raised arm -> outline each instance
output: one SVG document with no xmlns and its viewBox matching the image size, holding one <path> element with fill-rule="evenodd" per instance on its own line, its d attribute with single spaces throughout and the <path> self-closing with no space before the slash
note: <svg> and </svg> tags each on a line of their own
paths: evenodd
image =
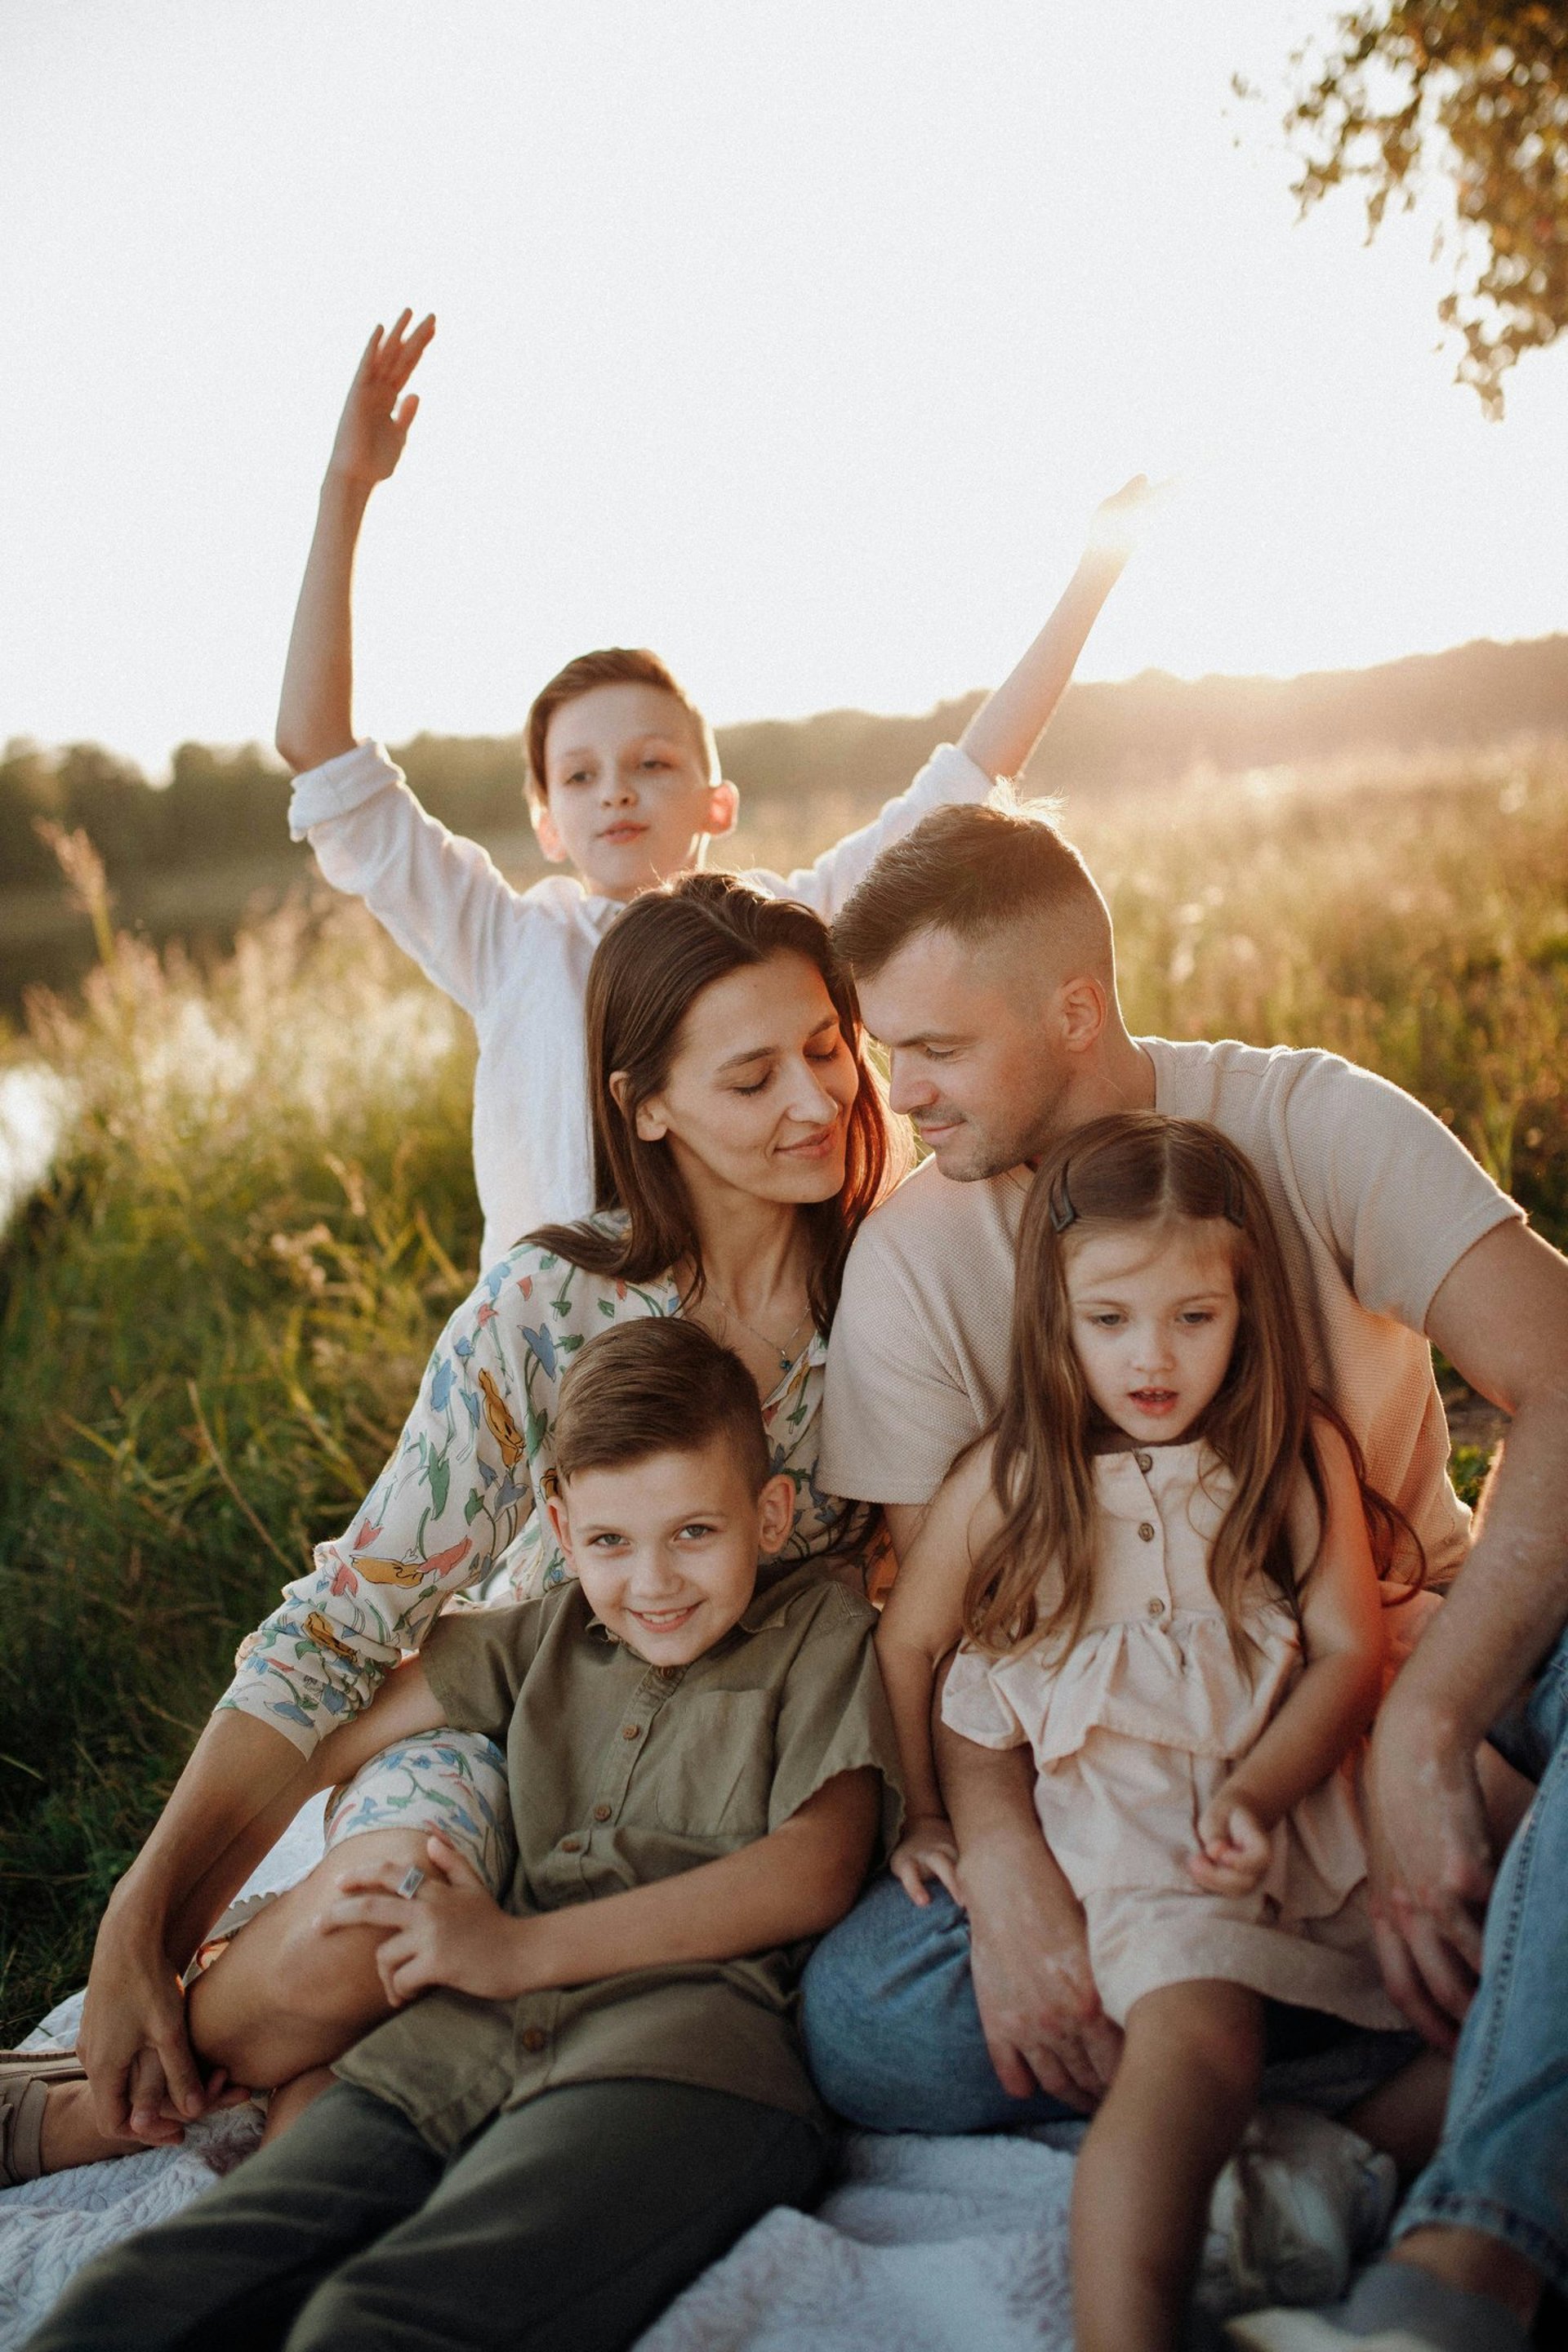
<svg viewBox="0 0 1568 2352">
<path fill-rule="evenodd" d="M 433 316 L 410 331 L 411 311 L 404 310 L 388 334 L 379 325 L 373 332 L 350 388 L 319 499 L 318 514 L 288 650 L 276 734 L 277 750 L 297 773 L 353 749 L 352 579 L 355 551 L 366 505 L 376 482 L 388 478 L 398 463 L 419 399 L 403 389 L 436 330 Z"/>
<path fill-rule="evenodd" d="M 1144 518 L 1162 492 L 1140 474 L 1102 502 L 1096 513 L 1079 564 L 1047 623 L 1002 684 L 988 696 L 960 737 L 959 749 L 993 780 L 1020 776 L 1066 692 L 1096 619 L 1131 555 Z"/>
<path fill-rule="evenodd" d="M 1045 626 L 1011 673 L 977 710 L 956 747 L 941 745 L 908 788 L 883 806 L 875 819 L 821 854 L 813 865 L 784 877 L 766 877 L 780 893 L 810 905 L 830 923 L 883 851 L 941 805 L 982 800 L 996 781 L 1021 771 L 1053 715 L 1096 618 L 1127 561 L 1143 509 L 1156 494 L 1140 476 L 1100 507 L 1079 567 Z"/>
<path fill-rule="evenodd" d="M 1392 1996 L 1431 2041 L 1448 2045 L 1469 2001 L 1480 1959 L 1480 1919 L 1495 1867 L 1474 1761 L 1479 1743 L 1540 1662 L 1568 1621 L 1568 1261 L 1520 1223 L 1499 1225 L 1468 1250 L 1437 1289 L 1427 1317 L 1427 1333 L 1470 1385 L 1510 1414 L 1512 1425 L 1488 1486 L 1477 1535 L 1467 1564 L 1392 1688 L 1377 1720 L 1367 1772 L 1373 1896 L 1384 1975 Z"/>
</svg>

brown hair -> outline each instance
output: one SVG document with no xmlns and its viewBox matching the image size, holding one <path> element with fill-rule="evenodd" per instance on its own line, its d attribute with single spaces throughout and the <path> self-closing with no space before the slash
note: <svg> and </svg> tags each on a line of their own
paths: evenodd
<svg viewBox="0 0 1568 2352">
<path fill-rule="evenodd" d="M 537 804 L 543 805 L 547 796 L 545 747 L 550 722 L 557 711 L 599 686 L 620 683 L 647 684 L 672 698 L 690 719 L 702 746 L 711 782 L 717 780 L 718 771 L 711 731 L 703 715 L 659 657 L 647 649 L 611 647 L 583 654 L 565 665 L 540 691 L 529 710 L 524 737 L 529 792 Z"/>
<path fill-rule="evenodd" d="M 667 1083 L 690 1006 L 704 989 L 731 971 L 786 952 L 801 956 L 820 974 L 854 1059 L 859 1086 L 849 1113 L 845 1181 L 837 1196 L 801 1207 L 809 1236 L 808 1300 L 818 1328 L 826 1331 L 837 1304 L 845 1258 L 857 1227 L 891 1179 L 901 1173 L 879 1087 L 860 1051 L 858 1010 L 851 980 L 833 954 L 826 927 L 814 912 L 795 901 L 768 898 L 731 873 L 688 873 L 637 897 L 604 936 L 589 969 L 585 1009 L 596 1210 L 624 1212 L 627 1230 L 606 1233 L 594 1223 L 547 1226 L 529 1238 L 590 1271 L 642 1283 L 689 1256 L 703 1282 L 698 1242 L 686 1193 L 666 1139 L 646 1141 L 636 1132 L 637 1108 Z M 612 1093 L 611 1077 L 625 1073 L 625 1108 Z"/>
<path fill-rule="evenodd" d="M 930 814 L 906 837 L 883 851 L 836 919 L 833 932 L 836 951 L 861 978 L 875 974 L 919 932 L 936 928 L 973 947 L 1021 922 L 1066 919 L 1076 925 L 1110 965 L 1112 958 L 1110 919 L 1102 898 L 1079 853 L 1058 833 L 1048 803 L 1021 802 L 1003 786 L 985 803 L 946 806 Z"/>
<path fill-rule="evenodd" d="M 1215 1128 L 1202 1121 L 1141 1112 L 1107 1115 L 1064 1137 L 1040 1164 L 1021 1227 L 1007 1397 L 996 1423 L 992 1480 L 1004 1520 L 973 1569 L 965 1593 L 964 1631 L 982 1649 L 1008 1651 L 1042 1641 L 1065 1653 L 1079 1636 L 1090 1600 L 1096 1541 L 1091 1448 L 1100 1422 L 1072 1344 L 1066 1260 L 1076 1241 L 1099 1227 L 1185 1219 L 1212 1223 L 1229 1244 L 1240 1311 L 1231 1364 L 1202 1422 L 1202 1434 L 1235 1479 L 1235 1493 L 1215 1537 L 1210 1578 L 1239 1658 L 1248 1654 L 1240 1606 L 1247 1581 L 1260 1572 L 1294 1611 L 1304 1581 L 1289 1548 L 1288 1512 L 1300 1471 L 1306 1470 L 1322 1528 L 1326 1519 L 1325 1488 L 1311 1433 L 1314 1419 L 1330 1422 L 1348 1445 L 1380 1575 L 1389 1573 L 1401 1536 L 1415 1547 L 1418 1583 L 1426 1568 L 1419 1540 L 1399 1509 L 1368 1485 L 1360 1447 L 1338 1413 L 1310 1387 L 1290 1284 L 1264 1189 L 1250 1160 Z M 1037 1588 L 1046 1562 L 1059 1573 L 1059 1597 L 1041 1618 Z"/>
<path fill-rule="evenodd" d="M 664 1453 L 692 1454 L 721 1436 L 732 1450 L 756 1495 L 771 1475 L 772 1464 L 756 1382 L 742 1360 L 694 1322 L 682 1318 L 654 1318 L 605 1330 L 587 1343 L 562 1381 L 554 1434 L 556 1472 L 566 1482 L 584 1470 L 629 1465 Z"/>
</svg>

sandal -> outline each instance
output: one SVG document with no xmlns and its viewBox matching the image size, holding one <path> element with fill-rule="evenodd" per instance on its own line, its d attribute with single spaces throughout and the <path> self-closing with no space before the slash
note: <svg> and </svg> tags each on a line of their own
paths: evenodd
<svg viewBox="0 0 1568 2352">
<path fill-rule="evenodd" d="M 44 2051 L 0 2051 L 0 2190 L 40 2178 L 42 2126 L 49 2084 L 87 2080 L 86 2071 L 73 2052 Z"/>
</svg>

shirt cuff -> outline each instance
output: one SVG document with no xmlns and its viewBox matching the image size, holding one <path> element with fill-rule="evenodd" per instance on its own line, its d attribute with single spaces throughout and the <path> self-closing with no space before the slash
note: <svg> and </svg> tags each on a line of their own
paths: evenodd
<svg viewBox="0 0 1568 2352">
<path fill-rule="evenodd" d="M 957 745 L 945 742 L 936 745 L 912 783 L 911 793 L 934 807 L 957 803 L 970 803 L 984 801 L 994 787 L 994 779 Z"/>
<path fill-rule="evenodd" d="M 297 842 L 306 839 L 312 826 L 350 813 L 387 787 L 405 781 L 381 744 L 366 739 L 349 751 L 300 774 L 294 781 L 289 813 L 289 836 Z"/>
</svg>

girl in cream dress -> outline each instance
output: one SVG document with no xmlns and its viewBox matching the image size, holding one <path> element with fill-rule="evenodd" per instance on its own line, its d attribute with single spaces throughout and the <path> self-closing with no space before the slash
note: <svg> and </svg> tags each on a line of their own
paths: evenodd
<svg viewBox="0 0 1568 2352">
<path fill-rule="evenodd" d="M 1245 2131 L 1261 2077 L 1265 1995 L 1380 2029 L 1405 2022 L 1382 1987 L 1368 1911 L 1354 1768 L 1387 1672 L 1388 1628 L 1415 1615 L 1412 1584 L 1386 1581 L 1395 1553 L 1420 1554 L 1394 1508 L 1367 1487 L 1355 1444 L 1309 1385 L 1288 1282 L 1263 1192 L 1249 1162 L 1213 1127 L 1145 1112 L 1099 1119 L 1065 1139 L 1038 1171 L 1021 1234 L 1008 1401 L 996 1428 L 949 1480 L 898 1579 L 878 1639 L 899 1733 L 910 1815 L 892 1867 L 917 1902 L 933 1876 L 957 1895 L 956 1849 L 937 1788 L 929 1724 L 937 1667 L 958 1640 L 941 1703 L 946 1726 L 983 1746 L 1030 1748 L 1042 1832 L 1083 1910 L 1094 1979 L 1106 2012 L 1126 2030 L 1123 2057 L 1079 2158 L 1073 2221 L 1074 2298 L 1079 2352 L 1165 2352 L 1176 2344 L 1214 2179 Z"/>
</svg>

